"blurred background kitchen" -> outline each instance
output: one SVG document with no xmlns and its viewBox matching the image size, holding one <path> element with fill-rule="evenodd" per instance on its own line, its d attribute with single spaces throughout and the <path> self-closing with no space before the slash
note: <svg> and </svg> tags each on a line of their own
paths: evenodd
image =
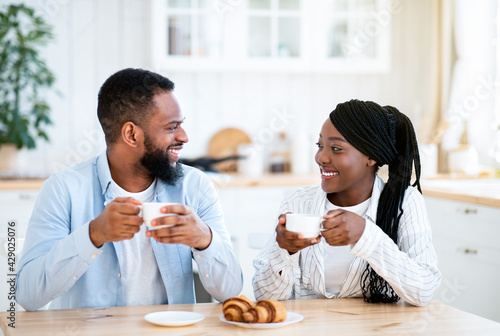
<svg viewBox="0 0 500 336">
<path fill-rule="evenodd" d="M 0 144 L 0 197 L 1 237 L 6 237 L 6 221 L 17 220 L 20 245 L 40 182 L 52 173 L 104 151 L 104 138 L 96 115 L 97 95 L 100 85 L 114 72 L 127 67 L 138 67 L 158 72 L 174 81 L 186 121 L 185 127 L 190 139 L 180 155 L 187 161 L 242 155 L 244 159 L 226 161 L 209 166 L 219 173 L 209 173 L 219 191 L 228 226 L 245 273 L 245 294 L 251 297 L 252 260 L 273 232 L 280 200 L 287 191 L 299 185 L 317 183 L 319 179 L 313 158 L 318 134 L 322 124 L 338 103 L 351 99 L 372 100 L 382 105 L 393 105 L 411 118 L 418 133 L 426 199 L 443 276 L 443 287 L 436 299 L 500 322 L 500 290 L 496 284 L 500 271 L 500 249 L 496 240 L 500 235 L 500 182 L 496 179 L 500 166 L 500 114 L 498 22 L 500 6 L 496 0 L 174 0 L 64 0 L 14 1 L 0 0 L 3 12 L 9 4 L 24 3 L 52 26 L 53 38 L 39 51 L 56 80 L 51 87 L 39 92 L 50 108 L 51 125 L 44 128 L 50 142 L 38 137 L 34 150 Z M 6 267 L 7 259 L 0 259 L 1 267 Z M 0 132 L 9 126 L 0 123 Z"/>
</svg>

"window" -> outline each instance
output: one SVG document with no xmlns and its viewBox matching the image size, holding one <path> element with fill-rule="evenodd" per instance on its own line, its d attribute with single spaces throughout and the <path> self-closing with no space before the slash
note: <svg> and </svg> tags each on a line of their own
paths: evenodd
<svg viewBox="0 0 500 336">
<path fill-rule="evenodd" d="M 250 57 L 299 57 L 301 54 L 301 0 L 249 0 L 248 7 L 248 48 L 247 55 Z"/>
<path fill-rule="evenodd" d="M 167 56 L 207 57 L 218 57 L 220 54 L 221 41 L 219 39 L 220 27 L 215 16 L 211 14 L 213 8 L 210 6 L 211 2 L 204 0 L 167 0 L 165 4 L 164 10 L 166 14 L 166 27 L 167 33 L 164 37 L 166 40 L 166 48 L 165 52 Z"/>
</svg>

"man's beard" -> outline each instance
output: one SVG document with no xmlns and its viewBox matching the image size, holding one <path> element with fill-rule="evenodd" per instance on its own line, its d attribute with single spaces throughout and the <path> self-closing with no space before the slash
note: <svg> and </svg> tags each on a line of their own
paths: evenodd
<svg viewBox="0 0 500 336">
<path fill-rule="evenodd" d="M 166 183 L 170 185 L 175 185 L 178 180 L 183 176 L 183 171 L 182 167 L 179 163 L 171 164 L 168 153 L 168 149 L 164 150 L 160 148 L 156 148 L 148 135 L 145 135 L 144 145 L 145 147 L 145 153 L 139 162 L 147 169 L 150 174 Z"/>
</svg>

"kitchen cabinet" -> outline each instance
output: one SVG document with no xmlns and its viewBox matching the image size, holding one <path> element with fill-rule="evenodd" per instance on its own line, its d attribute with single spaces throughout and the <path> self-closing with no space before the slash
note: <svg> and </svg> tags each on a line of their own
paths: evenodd
<svg viewBox="0 0 500 336">
<path fill-rule="evenodd" d="M 250 299 L 254 300 L 252 280 L 254 274 L 253 261 L 261 250 L 272 236 L 275 230 L 276 221 L 280 204 L 287 192 L 295 188 L 291 186 L 267 186 L 265 187 L 226 187 L 218 189 L 219 198 L 225 215 L 226 226 L 231 235 L 233 246 L 242 267 L 244 279 L 244 287 L 242 293 Z"/>
<path fill-rule="evenodd" d="M 163 71 L 255 71 L 373 73 L 388 72 L 390 61 L 391 15 L 397 11 L 390 0 L 321 0 L 315 1 L 293 0 L 152 0 L 151 24 L 153 68 Z"/>
<path fill-rule="evenodd" d="M 29 220 L 39 191 L 37 190 L 1 190 L 0 193 L 0 282 L 0 311 L 5 311 L 9 306 L 8 293 L 10 288 L 7 283 L 7 274 L 14 273 L 9 270 L 8 262 L 8 254 L 9 249 L 7 238 L 12 236 L 8 232 L 9 222 L 15 222 L 16 252 L 16 266 L 19 259 L 19 254 L 23 246 Z M 16 310 L 23 310 L 18 304 Z"/>
<path fill-rule="evenodd" d="M 443 281 L 434 298 L 455 307 L 500 322 L 500 306 L 498 302 L 500 295 L 500 288 L 498 284 L 500 276 L 500 221 L 500 208 L 453 200 L 426 196 L 426 203 L 430 222 L 433 232 L 433 243 L 438 256 L 438 266 L 442 274 Z"/>
</svg>

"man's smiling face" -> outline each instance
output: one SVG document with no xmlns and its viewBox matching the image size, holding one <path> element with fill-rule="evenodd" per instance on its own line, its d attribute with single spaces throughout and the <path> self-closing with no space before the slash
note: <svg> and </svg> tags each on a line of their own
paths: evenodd
<svg viewBox="0 0 500 336">
<path fill-rule="evenodd" d="M 182 176 L 182 167 L 176 163 L 180 157 L 180 151 L 183 147 L 183 144 L 188 142 L 188 137 L 182 126 L 184 120 L 176 97 L 170 90 L 156 94 L 154 99 L 155 101 L 156 109 L 144 130 L 144 153 L 140 161 L 143 166 L 154 176 L 172 185 Z"/>
</svg>

